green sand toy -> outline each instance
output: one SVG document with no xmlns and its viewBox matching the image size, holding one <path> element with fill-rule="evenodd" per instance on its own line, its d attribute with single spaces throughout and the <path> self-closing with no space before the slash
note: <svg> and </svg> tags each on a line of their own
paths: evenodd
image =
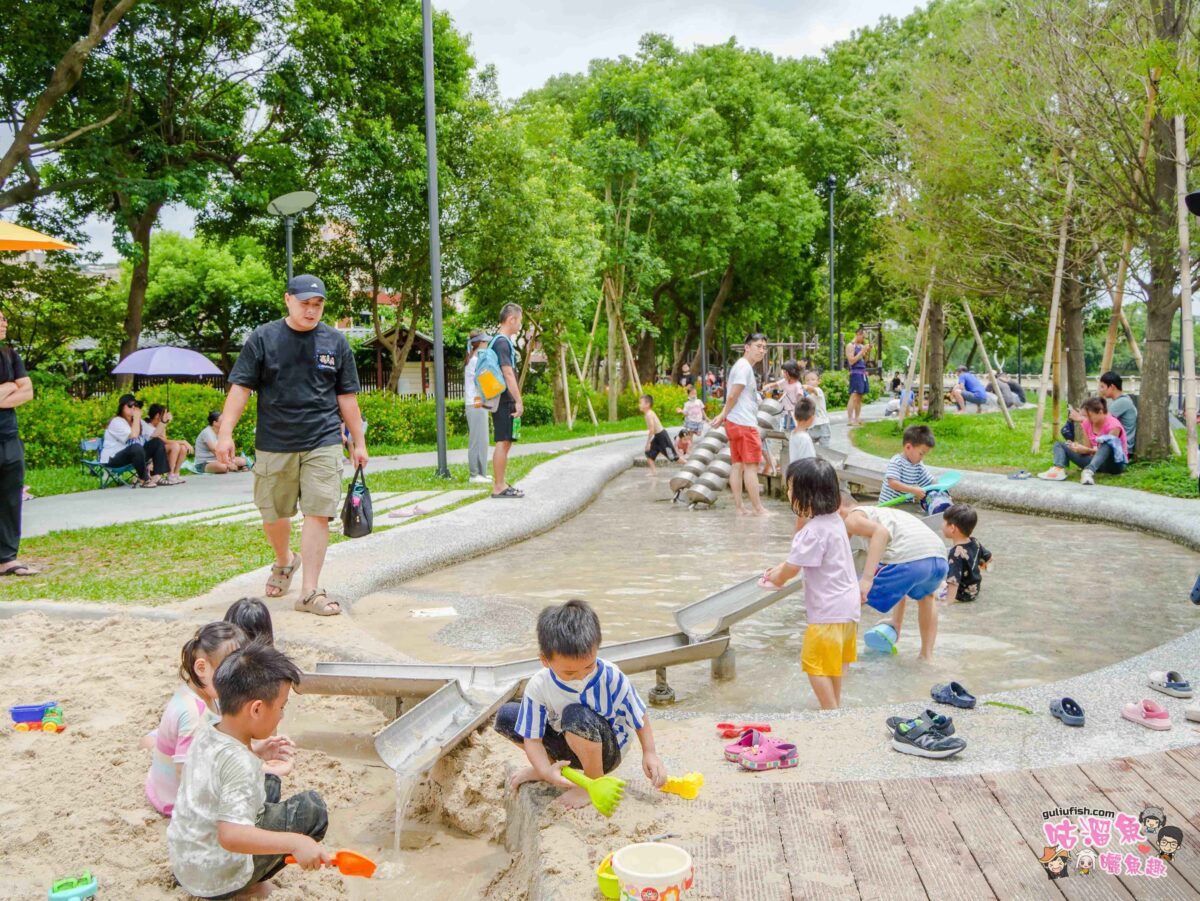
<svg viewBox="0 0 1200 901">
<path fill-rule="evenodd" d="M 947 492 L 958 484 L 961 478 L 961 472 L 948 472 L 943 474 L 940 480 L 933 484 L 925 487 L 924 490 L 927 494 L 931 492 Z M 888 501 L 878 504 L 879 507 L 891 507 L 916 500 L 914 495 L 905 493 Z"/>
<path fill-rule="evenodd" d="M 570 767 L 563 767 L 561 771 L 565 778 L 586 790 L 593 805 L 604 817 L 610 817 L 619 805 L 623 795 L 625 784 L 623 780 L 610 776 L 604 776 L 597 779 L 592 779 Z"/>
</svg>

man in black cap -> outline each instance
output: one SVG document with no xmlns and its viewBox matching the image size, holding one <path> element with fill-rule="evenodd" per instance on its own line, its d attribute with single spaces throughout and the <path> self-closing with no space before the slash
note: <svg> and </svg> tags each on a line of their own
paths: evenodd
<svg viewBox="0 0 1200 901">
<path fill-rule="evenodd" d="M 342 608 L 318 584 L 329 540 L 329 520 L 337 515 L 342 483 L 342 422 L 351 434 L 351 458 L 356 467 L 367 465 L 368 457 L 357 398 L 358 377 L 346 336 L 321 322 L 326 290 L 320 278 L 305 274 L 290 279 L 285 296 L 288 316 L 256 328 L 246 341 L 229 377 L 231 386 L 220 420 L 216 457 L 224 466 L 233 466 L 233 432 L 252 391 L 257 392 L 255 502 L 262 515 L 265 532 L 277 557 L 264 593 L 270 598 L 285 595 L 297 568 L 302 568 L 302 588 L 295 609 L 323 616 L 340 614 Z M 290 551 L 291 521 L 298 504 L 304 518 L 299 555 Z"/>
<path fill-rule="evenodd" d="M 25 475 L 23 445 L 19 437 L 15 409 L 33 398 L 33 388 L 22 361 L 16 350 L 8 346 L 0 346 L 0 576 L 28 576 L 37 574 L 36 570 L 17 560 L 20 539 L 21 510 Z M 0 340 L 5 340 L 7 333 L 7 323 L 4 314 L 0 312 Z"/>
</svg>

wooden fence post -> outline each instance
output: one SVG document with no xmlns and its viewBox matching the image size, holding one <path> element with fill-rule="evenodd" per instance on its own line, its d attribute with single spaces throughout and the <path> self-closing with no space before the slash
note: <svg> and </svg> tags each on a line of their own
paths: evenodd
<svg viewBox="0 0 1200 901">
<path fill-rule="evenodd" d="M 908 406 L 908 395 L 922 350 L 928 322 L 928 315 L 934 278 L 936 271 L 936 265 L 931 270 L 930 277 L 924 297 L 919 318 L 919 322 L 906 376 L 901 392 L 898 426 L 902 432 Z M 920 400 L 915 397 L 917 412 L 921 407 Z"/>
<path fill-rule="evenodd" d="M 1048 331 L 1043 361 L 1043 369 L 1039 386 L 1039 397 L 1031 448 L 1031 453 L 1036 454 L 1040 452 L 1041 437 L 1044 424 L 1045 410 L 1052 357 L 1054 353 L 1056 335 L 1070 219 L 1070 207 L 1075 183 L 1074 170 L 1070 169 L 1065 195 L 1063 214 L 1059 232 L 1059 246 L 1052 292 Z"/>
<path fill-rule="evenodd" d="M 992 385 L 996 390 L 999 406 L 1010 429 L 1015 428 L 1012 418 L 999 387 L 998 377 L 992 366 L 968 302 L 964 298 L 962 302 L 965 311 L 978 348 L 981 354 Z"/>
</svg>

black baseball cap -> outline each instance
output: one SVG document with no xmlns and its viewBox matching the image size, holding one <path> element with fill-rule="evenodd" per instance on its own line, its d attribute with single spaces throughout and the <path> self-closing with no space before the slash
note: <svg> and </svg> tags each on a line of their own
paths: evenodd
<svg viewBox="0 0 1200 901">
<path fill-rule="evenodd" d="M 287 282 L 287 293 L 299 300 L 306 300 L 316 297 L 326 298 L 326 290 L 323 281 L 318 277 L 308 274 L 295 276 Z"/>
<path fill-rule="evenodd" d="M 1200 191 L 1194 191 L 1185 196 L 1185 201 L 1186 205 L 1190 212 L 1195 215 L 1200 216 Z"/>
<path fill-rule="evenodd" d="M 118 407 L 119 410 L 128 405 L 132 405 L 139 408 L 143 407 L 143 403 L 136 398 L 134 394 L 125 394 L 120 397 Z"/>
</svg>

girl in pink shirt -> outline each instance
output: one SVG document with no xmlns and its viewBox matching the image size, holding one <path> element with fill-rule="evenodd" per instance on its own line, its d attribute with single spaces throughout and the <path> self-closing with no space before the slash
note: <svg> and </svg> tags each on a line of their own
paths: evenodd
<svg viewBox="0 0 1200 901">
<path fill-rule="evenodd" d="M 805 581 L 806 628 L 802 645 L 801 662 L 822 710 L 839 708 L 843 667 L 856 660 L 857 624 L 859 620 L 862 600 L 848 535 L 838 512 L 841 498 L 837 475 L 830 463 L 822 458 L 805 458 L 788 468 L 788 492 L 793 510 L 804 523 L 795 534 L 787 560 L 766 572 L 762 581 L 780 588 L 803 569 Z"/>
<path fill-rule="evenodd" d="M 216 693 L 213 683 L 213 676 L 223 659 L 246 643 L 245 633 L 237 626 L 224 621 L 211 623 L 199 629 L 182 648 L 180 674 L 183 681 L 166 705 L 158 728 L 143 740 L 143 744 L 153 749 L 153 758 L 145 784 L 145 793 L 152 806 L 166 817 L 171 815 L 187 751 L 198 731 L 216 721 Z"/>
<path fill-rule="evenodd" d="M 1128 439 L 1123 426 L 1116 417 L 1108 413 L 1106 400 L 1101 397 L 1088 397 L 1081 406 L 1081 414 L 1071 413 L 1076 422 L 1075 437 L 1082 435 L 1084 440 L 1057 441 L 1052 449 L 1054 466 L 1038 475 L 1040 479 L 1052 481 L 1066 481 L 1068 467 L 1072 462 L 1081 469 L 1080 484 L 1093 486 L 1096 473 L 1119 474 L 1126 468 L 1129 458 Z"/>
</svg>

